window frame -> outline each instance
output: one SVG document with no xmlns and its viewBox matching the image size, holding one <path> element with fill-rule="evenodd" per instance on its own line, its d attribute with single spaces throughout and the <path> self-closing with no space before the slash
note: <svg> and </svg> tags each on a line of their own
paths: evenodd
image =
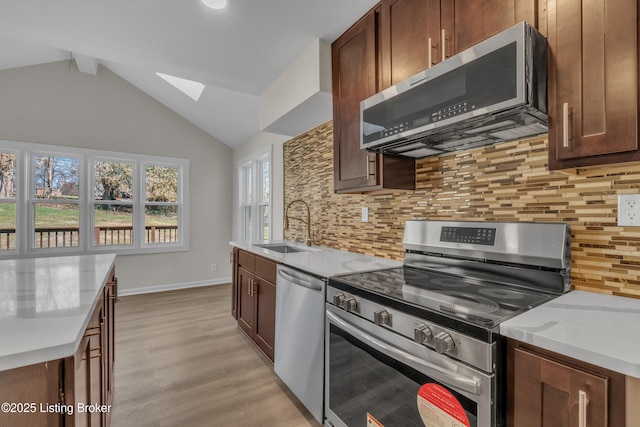
<svg viewBox="0 0 640 427">
<path fill-rule="evenodd" d="M 16 249 L 0 251 L 0 259 L 48 256 L 75 255 L 90 253 L 114 253 L 120 255 L 142 254 L 189 251 L 189 159 L 177 158 L 40 144 L 0 140 L 0 151 L 16 154 L 15 174 L 16 196 Z M 35 204 L 44 201 L 35 197 L 34 156 L 71 157 L 79 159 L 78 170 L 78 179 L 79 191 L 77 203 L 80 211 L 79 224 L 79 246 L 46 248 L 35 248 Z M 134 240 L 131 245 L 94 245 L 95 202 L 94 197 L 95 176 L 94 161 L 105 161 L 133 163 L 133 192 L 137 197 L 133 202 L 133 214 L 132 223 Z M 176 167 L 178 171 L 178 198 L 176 202 L 179 211 L 177 238 L 177 242 L 144 244 L 144 214 L 145 210 L 144 167 L 149 164 Z M 112 201 L 118 204 L 123 204 L 118 201 Z M 56 203 L 48 201 L 44 203 Z"/>
<path fill-rule="evenodd" d="M 241 160 L 237 164 L 237 169 L 239 180 L 239 200 L 238 211 L 239 211 L 241 239 L 245 241 L 253 241 L 255 242 L 264 241 L 264 231 L 257 233 L 261 229 L 263 208 L 266 206 L 269 212 L 268 221 L 268 241 L 273 237 L 273 174 L 272 145 L 267 148 L 257 152 L 250 156 Z M 268 203 L 264 203 L 263 198 L 263 175 L 262 166 L 265 162 L 269 162 L 269 181 L 268 185 L 269 197 Z M 252 176 L 251 188 L 248 190 L 247 181 L 247 170 L 251 170 Z M 248 224 L 246 213 L 248 207 L 251 212 L 251 219 Z M 248 192 L 250 189 L 251 195 L 250 200 L 248 200 Z"/>
</svg>

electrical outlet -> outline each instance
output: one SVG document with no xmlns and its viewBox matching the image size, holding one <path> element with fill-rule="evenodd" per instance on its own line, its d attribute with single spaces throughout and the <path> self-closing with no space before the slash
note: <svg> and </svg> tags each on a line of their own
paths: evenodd
<svg viewBox="0 0 640 427">
<path fill-rule="evenodd" d="M 361 222 L 368 222 L 369 218 L 368 216 L 369 212 L 368 211 L 368 207 L 362 207 L 361 210 Z"/>
<path fill-rule="evenodd" d="M 618 196 L 618 226 L 640 226 L 640 194 L 622 194 Z"/>
<path fill-rule="evenodd" d="M 211 272 L 213 272 L 217 271 L 217 264 L 213 263 L 212 262 L 210 269 Z"/>
</svg>

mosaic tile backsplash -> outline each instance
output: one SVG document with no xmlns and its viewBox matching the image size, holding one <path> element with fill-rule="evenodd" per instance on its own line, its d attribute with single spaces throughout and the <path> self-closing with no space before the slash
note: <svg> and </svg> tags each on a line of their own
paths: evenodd
<svg viewBox="0 0 640 427">
<path fill-rule="evenodd" d="M 617 227 L 617 195 L 640 192 L 640 166 L 611 168 L 598 175 L 588 177 L 548 171 L 547 166 L 547 136 L 520 141 L 509 142 L 450 155 L 417 160 L 416 190 L 394 192 L 386 194 L 335 194 L 333 190 L 333 122 L 328 122 L 284 144 L 284 190 L 285 206 L 292 200 L 303 199 L 310 205 L 312 228 L 315 244 L 398 260 L 403 258 L 402 238 L 405 220 L 426 219 L 505 221 L 564 222 L 570 225 L 572 238 L 572 285 L 577 289 L 640 298 L 640 227 Z M 306 226 L 293 220 L 285 234 L 286 239 L 302 240 L 306 234 Z M 369 207 L 369 222 L 361 222 L 361 207 Z M 290 209 L 290 215 L 303 216 L 302 211 L 296 212 L 297 204 Z"/>
</svg>

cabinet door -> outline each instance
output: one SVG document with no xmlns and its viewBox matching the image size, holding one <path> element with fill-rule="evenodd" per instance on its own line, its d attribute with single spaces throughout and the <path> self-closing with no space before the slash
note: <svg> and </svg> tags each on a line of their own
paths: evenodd
<svg viewBox="0 0 640 427">
<path fill-rule="evenodd" d="M 442 30 L 440 42 L 444 41 L 444 57 L 447 58 L 466 49 L 491 36 L 522 21 L 525 21 L 537 28 L 537 12 L 535 0 L 441 0 L 441 22 Z"/>
<path fill-rule="evenodd" d="M 251 337 L 253 337 L 254 323 L 254 303 L 253 288 L 254 278 L 253 273 L 242 267 L 238 267 L 238 325 Z"/>
<path fill-rule="evenodd" d="M 440 0 L 383 0 L 381 4 L 380 25 L 382 79 L 382 90 L 406 79 L 440 61 Z"/>
<path fill-rule="evenodd" d="M 548 0 L 549 79 L 549 169 L 612 163 L 638 159 L 638 63 L 637 0 L 607 0 L 586 2 L 579 0 Z"/>
<path fill-rule="evenodd" d="M 41 411 L 41 406 L 47 409 L 58 403 L 66 403 L 61 400 L 63 395 L 60 389 L 63 369 L 61 360 L 53 360 L 51 361 L 8 370 L 0 371 L 0 402 L 27 406 L 9 408 L 7 412 L 0 412 L 0 426 L 38 427 L 45 426 L 51 427 L 64 426 L 63 417 L 60 411 L 56 412 L 52 408 L 51 412 Z"/>
<path fill-rule="evenodd" d="M 589 427 L 607 427 L 607 407 L 608 385 L 607 379 L 545 358 L 521 349 L 515 349 L 514 360 L 514 426 L 523 427 L 557 427 L 578 426 L 579 419 L 583 418 Z"/>
<path fill-rule="evenodd" d="M 361 187 L 374 186 L 378 183 L 376 171 L 376 155 L 360 149 L 360 102 L 377 93 L 377 56 L 376 11 L 371 11 L 337 40 L 332 46 L 334 129 L 334 187 L 336 191 Z"/>
<path fill-rule="evenodd" d="M 274 355 L 275 329 L 275 316 L 276 286 L 274 283 L 258 278 L 256 283 L 257 289 L 256 313 L 255 334 L 254 340 L 259 347 L 272 362 Z"/>
</svg>

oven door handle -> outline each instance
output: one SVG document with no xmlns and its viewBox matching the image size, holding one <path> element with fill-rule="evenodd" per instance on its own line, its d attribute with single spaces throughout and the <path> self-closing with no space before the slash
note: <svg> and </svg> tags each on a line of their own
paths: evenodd
<svg viewBox="0 0 640 427">
<path fill-rule="evenodd" d="M 475 395 L 480 395 L 480 381 L 476 379 L 462 376 L 458 373 L 421 359 L 405 351 L 392 346 L 349 323 L 335 313 L 328 311 L 326 313 L 327 318 L 342 329 L 382 353 L 397 360 L 402 363 L 428 375 L 430 371 L 435 371 L 445 378 L 443 381 L 448 385 Z"/>
</svg>

